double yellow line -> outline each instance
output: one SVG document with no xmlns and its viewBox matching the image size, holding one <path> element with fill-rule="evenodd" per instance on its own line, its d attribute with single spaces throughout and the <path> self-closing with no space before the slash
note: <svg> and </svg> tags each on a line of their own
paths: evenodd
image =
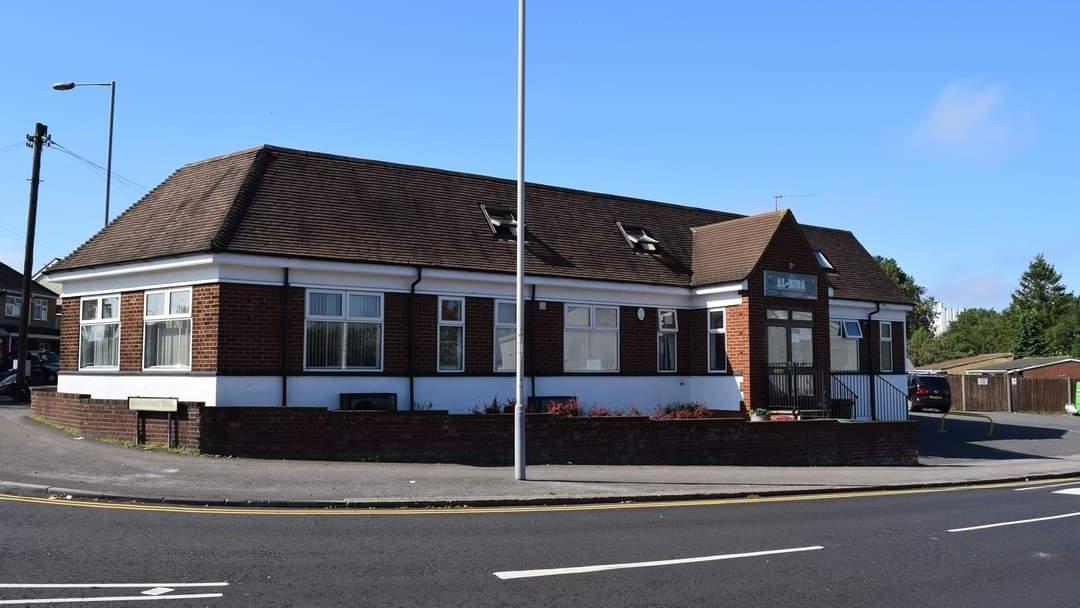
<svg viewBox="0 0 1080 608">
<path fill-rule="evenodd" d="M 1080 477 L 1063 477 L 1036 481 L 1024 481 L 913 489 L 856 491 L 798 495 L 713 499 L 668 500 L 644 502 L 576 504 L 570 505 L 498 506 L 415 508 L 297 508 L 189 506 L 107 502 L 79 499 L 25 497 L 0 493 L 0 502 L 126 511 L 203 515 L 323 517 L 466 515 L 598 511 L 642 509 L 662 509 L 726 505 L 813 501 L 965 491 L 1058 483 L 1066 481 L 1080 481 Z"/>
</svg>

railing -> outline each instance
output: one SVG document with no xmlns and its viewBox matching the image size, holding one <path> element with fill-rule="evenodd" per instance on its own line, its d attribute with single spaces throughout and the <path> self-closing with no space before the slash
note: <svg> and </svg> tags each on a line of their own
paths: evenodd
<svg viewBox="0 0 1080 608">
<path fill-rule="evenodd" d="M 847 384 L 845 378 L 824 370 L 816 370 L 809 366 L 793 364 L 769 365 L 768 372 L 768 405 L 770 409 L 789 410 L 798 414 L 800 418 L 852 418 L 858 408 L 859 394 Z"/>
<path fill-rule="evenodd" d="M 888 381 L 882 375 L 874 375 L 873 410 L 873 419 L 884 421 L 902 421 L 908 419 L 908 396 L 906 392 Z"/>
</svg>

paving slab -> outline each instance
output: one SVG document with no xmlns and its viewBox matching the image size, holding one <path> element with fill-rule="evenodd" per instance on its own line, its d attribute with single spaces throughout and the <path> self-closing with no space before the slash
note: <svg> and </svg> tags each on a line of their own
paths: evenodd
<svg viewBox="0 0 1080 608">
<path fill-rule="evenodd" d="M 938 433 L 939 415 L 919 415 L 923 455 L 920 466 L 892 467 L 617 466 L 567 465 L 530 465 L 528 482 L 513 481 L 511 467 L 484 467 L 450 464 L 371 463 L 231 458 L 164 453 L 124 447 L 71 436 L 31 420 L 27 407 L 0 404 L 0 490 L 32 494 L 62 494 L 198 504 L 356 505 L 415 505 L 541 503 L 719 497 L 928 486 L 1080 474 L 1080 417 L 995 413 L 995 436 L 986 438 L 986 423 L 973 419 L 947 419 L 945 433 Z"/>
</svg>

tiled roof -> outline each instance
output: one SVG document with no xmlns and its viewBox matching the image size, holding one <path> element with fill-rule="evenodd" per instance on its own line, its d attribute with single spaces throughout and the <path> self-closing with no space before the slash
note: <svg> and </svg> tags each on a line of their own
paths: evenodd
<svg viewBox="0 0 1080 608">
<path fill-rule="evenodd" d="M 918 366 L 918 370 L 947 370 L 958 367 L 969 366 L 983 362 L 987 364 L 1003 359 L 1012 359 L 1011 353 L 988 353 L 986 354 L 979 354 L 936 362 Z"/>
<path fill-rule="evenodd" d="M 13 268 L 0 262 L 0 290 L 15 295 L 20 295 L 22 292 L 22 274 Z M 56 298 L 57 294 L 39 284 L 35 281 L 31 282 L 31 293 L 34 295 L 46 296 Z M 0 301 L 0 305 L 4 304 Z"/>
<path fill-rule="evenodd" d="M 706 226 L 693 228 L 692 284 L 703 285 L 742 280 L 751 272 L 769 244 L 785 216 L 789 215 L 791 211 L 784 210 L 720 222 Z"/>
<path fill-rule="evenodd" d="M 970 372 L 981 371 L 1000 372 L 1022 370 L 1047 366 L 1065 362 L 1078 361 L 1078 359 L 1067 356 L 1054 356 L 1052 357 L 1031 357 L 1018 359 L 980 366 L 976 369 L 967 370 Z"/>
<path fill-rule="evenodd" d="M 262 255 L 506 272 L 514 271 L 514 243 L 494 236 L 479 206 L 514 209 L 516 184 L 513 180 L 269 146 L 265 146 L 184 166 L 50 271 L 58 271 L 201 252 L 223 251 Z M 756 245 L 783 214 L 747 217 L 719 211 L 531 183 L 527 185 L 527 273 L 546 276 L 621 281 L 684 287 L 701 283 L 692 277 L 694 228 L 704 234 L 732 234 L 729 263 L 725 253 L 699 251 L 711 276 L 738 281 L 754 266 Z M 852 298 L 900 302 L 896 288 L 873 291 L 887 277 L 849 232 L 825 231 L 842 235 L 823 246 L 838 268 L 847 257 L 865 258 L 845 263 L 849 269 L 878 275 L 870 279 L 851 280 Z M 642 227 L 659 242 L 657 254 L 635 253 L 616 225 Z M 753 239 L 737 227 L 762 231 Z"/>
<path fill-rule="evenodd" d="M 897 286 L 881 268 L 877 262 L 850 231 L 807 225 L 801 225 L 802 229 L 811 247 L 822 251 L 836 270 L 836 274 L 830 274 L 829 279 L 835 298 L 857 300 L 865 300 L 905 304 L 911 304 L 911 298 Z"/>
</svg>

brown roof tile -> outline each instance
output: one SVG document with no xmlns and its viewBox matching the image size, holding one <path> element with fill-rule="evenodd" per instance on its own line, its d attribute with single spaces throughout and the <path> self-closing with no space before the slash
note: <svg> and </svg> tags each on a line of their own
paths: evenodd
<svg viewBox="0 0 1080 608">
<path fill-rule="evenodd" d="M 802 225 L 802 229 L 811 247 L 823 251 L 837 272 L 828 276 L 833 289 L 833 296 L 840 299 L 865 300 L 904 304 L 912 304 L 911 298 L 894 283 L 877 262 L 850 231 L 807 225 Z"/>
<path fill-rule="evenodd" d="M 742 280 L 752 271 L 772 239 L 782 221 L 790 212 L 785 210 L 735 219 L 693 228 L 692 285 L 703 285 Z"/>
</svg>

